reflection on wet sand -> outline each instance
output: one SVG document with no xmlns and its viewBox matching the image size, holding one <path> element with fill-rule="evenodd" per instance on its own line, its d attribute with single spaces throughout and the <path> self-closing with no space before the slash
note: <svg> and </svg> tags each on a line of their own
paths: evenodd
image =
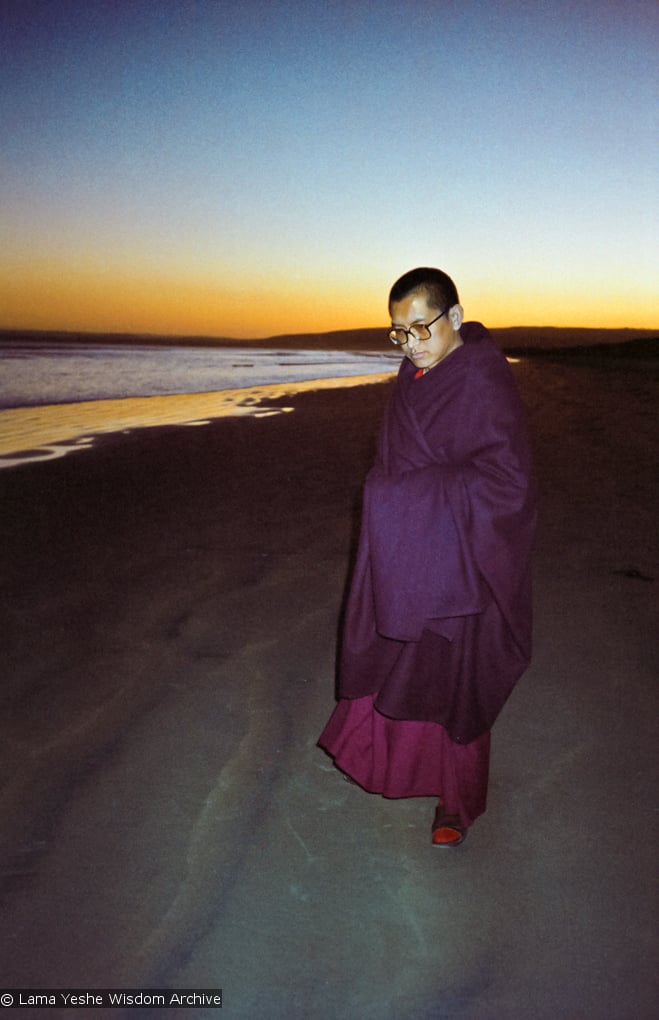
<svg viewBox="0 0 659 1020">
<path fill-rule="evenodd" d="M 364 385 L 389 379 L 392 373 L 359 376 L 314 380 L 294 383 L 274 384 L 215 392 L 132 398 L 17 408 L 0 411 L 0 468 L 59 457 L 68 453 L 89 449 L 96 435 L 162 425 L 204 425 L 217 418 L 238 415 L 266 416 L 293 410 L 283 406 L 268 406 L 270 402 L 306 391 Z"/>
</svg>

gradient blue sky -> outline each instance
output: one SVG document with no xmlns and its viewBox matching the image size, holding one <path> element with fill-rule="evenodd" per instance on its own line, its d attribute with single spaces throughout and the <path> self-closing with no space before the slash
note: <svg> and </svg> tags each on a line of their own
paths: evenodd
<svg viewBox="0 0 659 1020">
<path fill-rule="evenodd" d="M 192 0 L 0 0 L 0 326 L 253 336 L 386 324 L 387 289 L 399 274 L 417 264 L 437 264 L 454 276 L 468 315 L 493 325 L 568 325 L 654 327 L 659 321 L 656 293 L 656 120 L 658 7 L 645 0 L 621 2 L 283 2 Z"/>
</svg>

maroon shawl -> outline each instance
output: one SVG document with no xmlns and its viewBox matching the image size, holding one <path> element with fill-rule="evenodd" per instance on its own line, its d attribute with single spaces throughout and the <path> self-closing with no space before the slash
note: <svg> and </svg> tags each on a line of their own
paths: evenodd
<svg viewBox="0 0 659 1020">
<path fill-rule="evenodd" d="M 531 635 L 530 560 L 535 521 L 534 488 L 525 415 L 508 364 L 481 323 L 465 323 L 460 331 L 464 343 L 424 376 L 416 379 L 414 366 L 405 358 L 381 431 L 376 461 L 365 482 L 361 540 L 346 613 L 339 673 L 339 696 L 353 698 L 376 693 L 376 708 L 391 718 L 431 720 L 441 723 L 455 741 L 468 742 L 489 729 L 530 659 Z"/>
</svg>

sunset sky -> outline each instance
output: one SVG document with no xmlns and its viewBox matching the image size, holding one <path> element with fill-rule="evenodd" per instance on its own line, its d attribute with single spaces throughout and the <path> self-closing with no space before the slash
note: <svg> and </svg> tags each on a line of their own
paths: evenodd
<svg viewBox="0 0 659 1020">
<path fill-rule="evenodd" d="M 446 0 L 291 0 L 0 0 L 0 327 L 222 335 L 245 337 L 386 325 L 386 292 L 397 275 L 418 264 L 438 265 L 454 276 L 468 317 L 496 326 L 541 325 L 654 328 L 659 322 L 656 293 L 658 9 L 653 0 L 545 0 Z"/>
</svg>

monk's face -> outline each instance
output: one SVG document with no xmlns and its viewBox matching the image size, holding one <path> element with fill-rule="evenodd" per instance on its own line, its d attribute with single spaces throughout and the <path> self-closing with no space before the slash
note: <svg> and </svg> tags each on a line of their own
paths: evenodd
<svg viewBox="0 0 659 1020">
<path fill-rule="evenodd" d="M 408 342 L 402 346 L 403 353 L 418 369 L 429 370 L 439 363 L 452 351 L 462 344 L 459 329 L 462 319 L 462 308 L 457 304 L 430 326 L 430 337 L 421 341 L 408 336 Z M 428 325 L 444 310 L 429 306 L 426 293 L 420 290 L 391 305 L 392 326 L 408 329 L 415 325 Z"/>
</svg>

